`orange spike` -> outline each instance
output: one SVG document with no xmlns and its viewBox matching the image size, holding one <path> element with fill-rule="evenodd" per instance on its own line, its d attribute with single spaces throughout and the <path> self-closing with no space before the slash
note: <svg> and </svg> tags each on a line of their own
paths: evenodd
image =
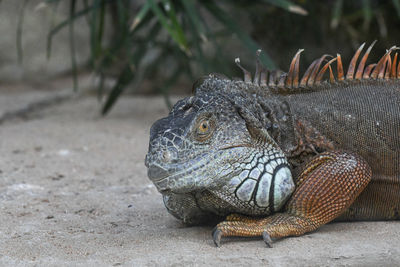
<svg viewBox="0 0 400 267">
<path fill-rule="evenodd" d="M 340 54 L 337 54 L 337 66 L 338 80 L 340 81 L 344 80 L 344 74 L 342 62 Z"/>
<path fill-rule="evenodd" d="M 386 70 L 384 76 L 385 79 L 389 79 L 390 78 L 391 64 L 392 64 L 391 60 L 391 56 L 389 54 L 386 66 Z"/>
<path fill-rule="evenodd" d="M 330 70 L 331 70 L 330 66 L 333 62 L 337 60 L 337 58 L 334 58 L 332 59 L 324 65 L 324 66 L 318 74 L 316 78 L 316 83 L 318 84 L 320 83 L 322 79 L 324 74 L 328 68 L 329 66 Z M 333 77 L 333 73 L 332 71 L 332 75 Z"/>
<path fill-rule="evenodd" d="M 243 71 L 244 77 L 244 82 L 247 83 L 251 83 L 251 73 L 245 69 L 245 68 L 241 66 L 240 61 L 239 57 L 238 59 L 237 57 L 235 60 L 236 65 Z"/>
<path fill-rule="evenodd" d="M 384 78 L 385 71 L 388 59 L 389 56 L 390 58 L 390 54 L 388 53 L 386 53 L 386 56 L 385 54 L 383 62 L 380 66 L 378 72 L 378 77 L 376 78 L 380 79 Z"/>
<path fill-rule="evenodd" d="M 376 65 L 376 66 L 370 76 L 372 78 L 377 78 L 382 65 L 385 60 L 387 54 L 385 54 L 385 55 L 381 57 L 381 58 Z"/>
<path fill-rule="evenodd" d="M 286 86 L 290 88 L 291 87 L 293 86 L 293 77 L 296 81 L 296 76 L 295 78 L 296 73 L 295 68 L 299 66 L 298 61 L 299 63 L 300 53 L 305 50 L 303 49 L 299 49 L 293 58 L 291 62 L 289 70 L 286 81 Z M 298 83 L 298 76 L 297 78 L 297 85 Z M 297 71 L 297 77 L 298 75 L 298 69 Z"/>
<path fill-rule="evenodd" d="M 313 61 L 306 71 L 301 80 L 300 85 L 301 86 L 303 87 L 307 85 L 307 82 L 310 75 L 315 66 L 319 59 L 317 59 Z"/>
<path fill-rule="evenodd" d="M 331 65 L 329 65 L 330 75 L 330 82 L 333 83 L 335 82 L 335 80 Z"/>
<path fill-rule="evenodd" d="M 299 86 L 299 69 L 300 55 L 302 51 L 304 51 L 304 49 L 301 49 L 300 54 L 299 52 L 299 56 L 295 64 L 294 75 L 293 86 L 294 88 L 298 88 Z"/>
<path fill-rule="evenodd" d="M 377 64 L 373 63 L 375 64 L 371 64 L 366 67 L 364 71 L 363 78 L 363 79 L 367 79 L 370 78 L 370 74 L 374 67 L 376 67 Z"/>
<path fill-rule="evenodd" d="M 363 77 L 362 76 L 364 69 L 366 61 L 370 53 L 370 52 L 377 41 L 375 40 L 369 47 L 365 53 L 361 61 L 360 62 L 358 67 L 356 73 L 355 79 L 359 80 Z"/>
<path fill-rule="evenodd" d="M 314 83 L 314 81 L 317 75 L 321 65 L 324 60 L 327 56 L 330 56 L 326 54 L 324 55 L 317 61 L 316 65 L 313 70 L 310 76 L 310 77 L 307 82 L 307 85 L 312 86 Z"/>
<path fill-rule="evenodd" d="M 387 60 L 388 60 L 388 56 L 390 56 L 390 53 L 397 47 L 393 46 L 388 50 L 387 51 L 383 57 L 378 61 L 377 65 L 371 75 L 371 78 L 383 78 Z"/>
<path fill-rule="evenodd" d="M 351 80 L 353 79 L 354 72 L 357 60 L 362 50 L 365 45 L 365 43 L 363 43 L 357 50 L 354 55 L 349 65 L 348 71 L 346 77 L 346 79 Z"/>
<path fill-rule="evenodd" d="M 400 64 L 399 62 L 397 69 L 397 78 L 400 78 Z"/>
<path fill-rule="evenodd" d="M 260 86 L 267 86 L 267 74 L 268 74 L 266 70 L 264 70 L 261 72 L 260 79 Z"/>
<path fill-rule="evenodd" d="M 396 72 L 397 58 L 398 54 L 396 51 L 393 62 L 391 66 L 391 78 L 396 78 Z"/>
</svg>

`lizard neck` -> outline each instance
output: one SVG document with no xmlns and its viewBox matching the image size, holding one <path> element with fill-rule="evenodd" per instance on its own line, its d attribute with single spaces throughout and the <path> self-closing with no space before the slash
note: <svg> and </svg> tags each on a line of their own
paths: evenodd
<svg viewBox="0 0 400 267">
<path fill-rule="evenodd" d="M 292 166 L 294 168 L 301 165 L 317 154 L 334 149 L 334 144 L 330 139 L 325 136 L 305 118 L 296 114 L 296 110 L 291 107 L 292 104 L 288 96 L 276 95 L 261 99 L 259 104 L 262 106 L 265 111 L 265 115 L 272 125 L 268 128 L 271 135 L 282 150 Z"/>
</svg>

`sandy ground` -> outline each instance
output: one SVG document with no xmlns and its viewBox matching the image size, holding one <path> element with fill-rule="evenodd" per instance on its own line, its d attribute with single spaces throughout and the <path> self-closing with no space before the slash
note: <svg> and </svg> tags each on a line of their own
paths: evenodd
<svg viewBox="0 0 400 267">
<path fill-rule="evenodd" d="M 157 265 L 168 266 L 258 266 L 389 266 L 400 265 L 400 222 L 366 222 L 329 224 L 312 233 L 301 237 L 284 239 L 275 243 L 272 249 L 267 249 L 261 239 L 224 239 L 221 248 L 215 248 L 211 238 L 212 226 L 196 227 L 186 227 L 167 213 L 163 205 L 161 196 L 147 178 L 144 157 L 147 150 L 149 128 L 154 121 L 167 113 L 162 98 L 126 97 L 121 100 L 111 114 L 105 118 L 98 117 L 99 106 L 94 96 L 85 96 L 38 109 L 25 115 L 3 121 L 0 128 L 0 265 L 7 266 L 29 265 L 44 266 L 153 266 Z M 3 88 L 0 92 L 0 116 L 24 108 L 32 102 L 47 98 L 54 93 L 34 90 L 20 90 L 8 91 Z"/>
</svg>

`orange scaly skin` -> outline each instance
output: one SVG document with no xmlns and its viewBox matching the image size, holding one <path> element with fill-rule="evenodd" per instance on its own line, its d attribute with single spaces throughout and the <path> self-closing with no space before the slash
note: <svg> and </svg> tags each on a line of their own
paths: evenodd
<svg viewBox="0 0 400 267">
<path fill-rule="evenodd" d="M 325 152 L 316 157 L 306 164 L 305 168 L 299 176 L 296 190 L 286 205 L 284 213 L 277 213 L 266 218 L 258 219 L 250 218 L 238 215 L 232 215 L 227 217 L 226 221 L 219 223 L 213 233 L 214 240 L 216 245 L 220 247 L 220 240 L 222 236 L 263 236 L 267 245 L 271 248 L 271 238 L 280 238 L 290 236 L 297 236 L 315 230 L 320 226 L 329 222 L 335 218 L 348 208 L 367 185 L 371 179 L 372 172 L 368 164 L 358 155 L 346 152 Z"/>
</svg>

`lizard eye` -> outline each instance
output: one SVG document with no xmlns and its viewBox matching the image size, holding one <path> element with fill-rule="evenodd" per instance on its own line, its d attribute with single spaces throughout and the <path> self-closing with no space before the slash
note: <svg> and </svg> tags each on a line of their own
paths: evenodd
<svg viewBox="0 0 400 267">
<path fill-rule="evenodd" d="M 202 123 L 200 124 L 198 129 L 200 133 L 207 133 L 209 129 L 209 122 L 207 121 L 202 121 L 204 122 L 200 122 Z"/>
<path fill-rule="evenodd" d="M 199 141 L 204 141 L 211 137 L 212 131 L 214 127 L 213 121 L 207 118 L 202 118 L 197 124 L 195 130 L 195 138 Z"/>
</svg>

